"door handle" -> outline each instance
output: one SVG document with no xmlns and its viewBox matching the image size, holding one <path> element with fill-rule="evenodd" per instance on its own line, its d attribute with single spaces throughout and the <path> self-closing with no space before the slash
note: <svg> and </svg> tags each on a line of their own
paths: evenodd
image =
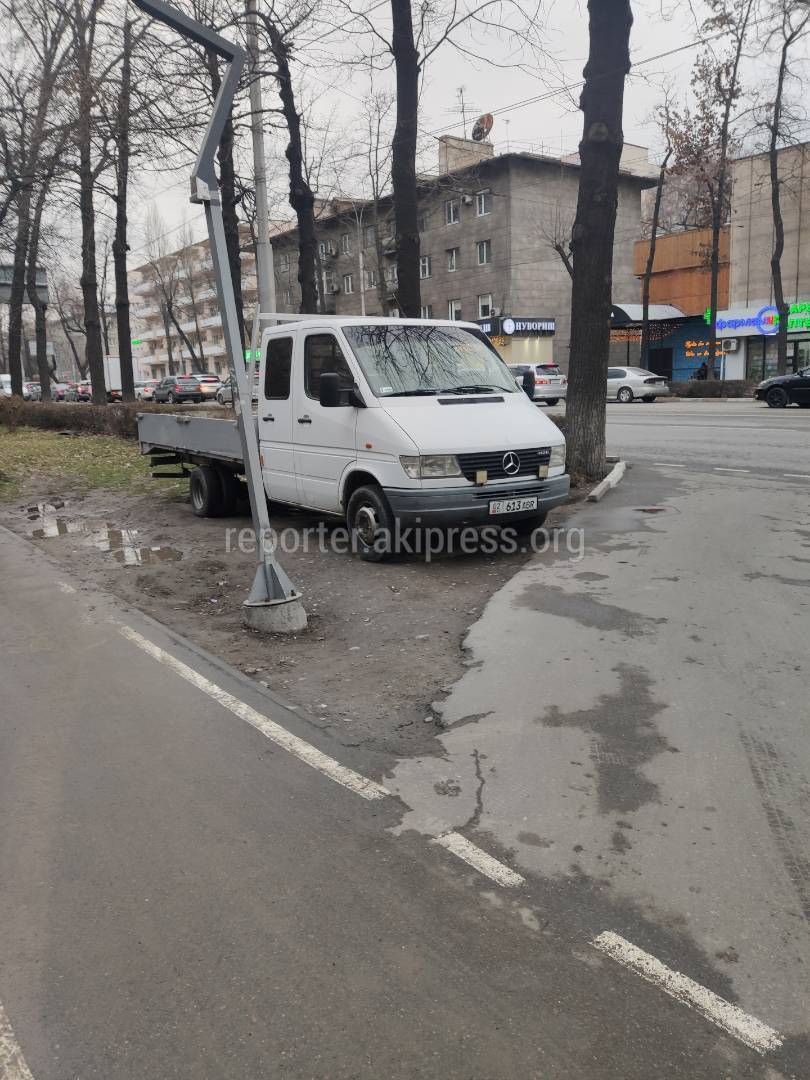
<svg viewBox="0 0 810 1080">
<path fill-rule="evenodd" d="M 275 417 L 271 414 L 266 414 L 262 416 L 262 420 L 273 422 Z"/>
<path fill-rule="evenodd" d="M 311 424 L 312 420 L 309 415 L 305 415 L 298 418 L 298 424 Z"/>
</svg>

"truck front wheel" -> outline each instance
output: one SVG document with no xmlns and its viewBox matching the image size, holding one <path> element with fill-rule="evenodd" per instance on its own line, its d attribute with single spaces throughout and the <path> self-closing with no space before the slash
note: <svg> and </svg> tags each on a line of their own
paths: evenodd
<svg viewBox="0 0 810 1080">
<path fill-rule="evenodd" d="M 392 552 L 394 528 L 394 518 L 383 492 L 375 486 L 364 486 L 359 488 L 352 494 L 347 507 L 346 517 L 352 542 L 352 550 L 356 552 L 362 561 L 379 562 Z"/>
<path fill-rule="evenodd" d="M 204 466 L 197 466 L 192 470 L 190 478 L 190 498 L 193 512 L 197 517 L 217 517 L 222 515 L 224 508 L 224 497 L 222 485 L 218 472 L 214 467 Z"/>
</svg>

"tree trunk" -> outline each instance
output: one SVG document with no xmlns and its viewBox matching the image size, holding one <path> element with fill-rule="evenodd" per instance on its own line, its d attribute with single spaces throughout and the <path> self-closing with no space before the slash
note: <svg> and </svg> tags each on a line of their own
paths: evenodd
<svg viewBox="0 0 810 1080">
<path fill-rule="evenodd" d="M 161 310 L 163 321 L 167 355 L 167 361 L 168 375 L 172 376 L 176 374 L 171 339 L 170 317 L 167 302 L 161 303 Z"/>
<path fill-rule="evenodd" d="M 192 367 L 192 372 L 196 371 L 200 372 L 202 370 L 199 366 L 196 352 L 190 340 L 187 335 L 182 329 L 180 324 L 174 312 L 174 308 L 172 303 L 167 301 L 166 309 L 168 316 L 186 347 L 189 353 Z"/>
<path fill-rule="evenodd" d="M 396 123 L 392 146 L 391 173 L 396 232 L 397 297 L 400 314 L 404 317 L 419 318 L 421 313 L 421 290 L 419 273 L 420 241 L 418 226 L 418 194 L 416 172 L 418 105 L 419 59 L 414 39 L 411 5 L 410 0 L 391 0 L 392 18 L 392 50 L 396 72 Z"/>
<path fill-rule="evenodd" d="M 131 41 L 132 23 L 125 19 L 123 30 L 123 47 L 120 90 L 118 100 L 116 122 L 117 162 L 116 166 L 115 233 L 112 247 L 114 264 L 116 320 L 122 395 L 122 401 L 135 401 L 129 297 L 127 272 L 128 186 L 130 153 Z"/>
<path fill-rule="evenodd" d="M 629 0 L 589 0 L 589 57 L 584 73 L 585 82 L 580 101 L 584 119 L 583 136 L 579 149 L 581 164 L 576 218 L 572 236 L 573 263 L 571 348 L 568 399 L 568 464 L 570 472 L 590 480 L 602 479 L 605 469 L 606 445 L 605 429 L 607 368 L 609 355 L 613 248 L 618 199 L 618 175 L 623 142 L 622 120 L 625 77 L 630 68 L 629 45 L 632 16 Z"/>
<path fill-rule="evenodd" d="M 31 210 L 31 186 L 26 184 L 20 192 L 17 204 L 17 227 L 16 232 L 9 306 L 8 361 L 11 378 L 11 394 L 22 397 L 23 369 L 23 338 L 22 315 L 25 296 L 26 276 L 26 265 L 30 240 Z"/>
<path fill-rule="evenodd" d="M 709 355 L 707 365 L 707 379 L 712 380 L 716 377 L 715 367 L 717 348 L 717 333 L 716 329 L 718 306 L 719 280 L 719 248 L 722 225 L 723 196 L 716 191 L 712 201 L 712 215 L 711 226 L 712 232 L 710 256 L 710 300 Z M 721 178 L 721 187 L 726 182 Z"/>
<path fill-rule="evenodd" d="M 299 238 L 298 280 L 301 288 L 301 313 L 316 313 L 318 309 L 316 274 L 316 258 L 317 250 L 314 211 L 315 196 L 305 177 L 300 117 L 297 111 L 289 64 L 289 50 L 273 22 L 265 17 L 264 21 L 276 67 L 276 75 L 282 107 L 289 138 L 286 154 L 289 164 L 290 191 L 289 198 L 290 204 L 296 214 Z"/>
<path fill-rule="evenodd" d="M 667 168 L 672 152 L 672 148 L 668 147 L 659 172 L 651 224 L 649 251 L 642 283 L 642 326 L 640 367 L 649 369 L 649 347 L 650 343 L 649 320 L 649 310 L 650 288 L 654 265 L 657 242 L 657 236 L 663 192 Z"/>
<path fill-rule="evenodd" d="M 40 300 L 37 290 L 36 273 L 40 239 L 41 221 L 48 190 L 48 183 L 43 183 L 37 198 L 32 219 L 28 257 L 27 286 L 28 299 L 35 313 L 36 364 L 41 388 L 41 401 L 46 402 L 51 401 L 50 386 L 50 369 L 47 357 L 46 305 Z"/>
<path fill-rule="evenodd" d="M 775 305 L 778 312 L 777 353 L 777 374 L 782 375 L 787 371 L 789 308 L 785 301 L 781 265 L 785 239 L 784 224 L 781 206 L 781 189 L 778 167 L 778 148 L 781 126 L 782 105 L 790 39 L 786 38 L 781 49 L 776 91 L 770 127 L 769 154 L 769 164 L 772 214 L 774 235 L 774 244 L 770 261 Z"/>
<path fill-rule="evenodd" d="M 230 112 L 221 136 L 218 149 L 219 175 L 219 186 L 229 266 L 233 285 L 240 338 L 243 350 L 245 345 L 245 328 L 242 291 L 239 222 L 236 208 L 238 203 L 233 155 L 234 139 L 232 112 Z M 206 53 L 212 92 L 215 98 L 218 94 L 221 83 L 217 57 L 213 52 Z"/>
<path fill-rule="evenodd" d="M 561 242 L 557 242 L 552 246 L 559 256 L 569 276 L 573 279 L 573 265 L 570 257 Z"/>
</svg>

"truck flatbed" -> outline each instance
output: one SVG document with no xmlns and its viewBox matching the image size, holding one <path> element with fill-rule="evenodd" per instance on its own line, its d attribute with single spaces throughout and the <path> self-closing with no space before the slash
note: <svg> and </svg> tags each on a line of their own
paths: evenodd
<svg viewBox="0 0 810 1080">
<path fill-rule="evenodd" d="M 236 419 L 219 418 L 171 413 L 150 412 L 138 414 L 138 432 L 140 452 L 145 455 L 173 454 L 177 460 L 197 464 L 222 464 L 235 471 L 241 472 L 243 468 L 242 450 Z"/>
</svg>

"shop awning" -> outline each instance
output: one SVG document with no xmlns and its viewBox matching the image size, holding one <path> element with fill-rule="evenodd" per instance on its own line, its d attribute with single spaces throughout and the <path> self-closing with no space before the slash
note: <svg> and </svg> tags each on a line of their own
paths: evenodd
<svg viewBox="0 0 810 1080">
<path fill-rule="evenodd" d="M 613 304 L 611 318 L 611 328 L 618 328 L 643 323 L 643 304 Z M 671 305 L 649 304 L 648 318 L 651 322 L 668 321 L 688 318 L 681 310 Z"/>
</svg>

